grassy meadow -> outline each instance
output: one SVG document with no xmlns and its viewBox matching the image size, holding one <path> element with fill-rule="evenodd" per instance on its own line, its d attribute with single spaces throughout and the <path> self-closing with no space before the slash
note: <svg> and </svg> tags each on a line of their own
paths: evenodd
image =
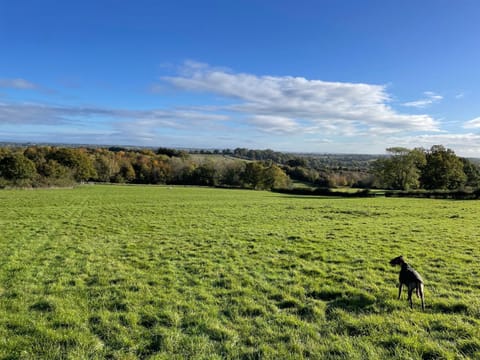
<svg viewBox="0 0 480 360">
<path fill-rule="evenodd" d="M 479 224 L 480 202 L 389 198 L 346 199 L 314 197 L 306 198 L 266 192 L 179 187 L 103 186 L 86 186 L 73 189 L 43 190 L 0 190 L 0 359 L 396 359 L 457 359 L 480 358 L 480 239 Z M 418 299 L 414 297 L 414 310 L 409 309 L 405 291 L 401 300 L 396 300 L 399 268 L 392 268 L 387 261 L 402 254 L 425 278 L 426 311 L 422 313 Z"/>
</svg>

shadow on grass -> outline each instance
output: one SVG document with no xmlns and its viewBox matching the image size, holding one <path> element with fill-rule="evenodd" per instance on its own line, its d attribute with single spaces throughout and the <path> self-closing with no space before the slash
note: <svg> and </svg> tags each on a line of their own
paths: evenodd
<svg viewBox="0 0 480 360">
<path fill-rule="evenodd" d="M 430 305 L 431 310 L 434 312 L 446 313 L 451 314 L 455 313 L 460 314 L 467 314 L 469 309 L 467 304 L 461 303 L 454 303 L 450 304 L 446 303 L 438 302 Z"/>
<path fill-rule="evenodd" d="M 312 291 L 306 295 L 317 300 L 327 301 L 326 314 L 328 315 L 333 313 L 335 309 L 339 309 L 353 313 L 370 313 L 374 312 L 387 313 L 396 310 L 409 310 L 408 302 L 402 301 L 401 303 L 382 296 L 378 297 L 362 292 L 341 292 L 330 289 Z M 426 312 L 449 314 L 468 314 L 471 310 L 468 305 L 462 302 L 433 302 L 426 305 Z M 420 304 L 414 302 L 414 310 L 421 311 Z"/>
<path fill-rule="evenodd" d="M 306 294 L 307 296 L 317 300 L 329 301 L 337 299 L 341 297 L 342 297 L 343 293 L 339 291 L 331 289 L 323 289 L 321 290 L 315 290 L 311 291 Z"/>
<path fill-rule="evenodd" d="M 53 312 L 55 309 L 55 305 L 51 302 L 47 300 L 41 300 L 37 302 L 29 307 L 30 310 L 41 312 Z"/>
<path fill-rule="evenodd" d="M 330 313 L 335 309 L 341 309 L 350 312 L 368 312 L 373 311 L 374 306 L 377 302 L 377 298 L 375 296 L 361 292 L 344 292 L 328 288 L 325 289 L 310 291 L 307 296 L 314 299 L 328 302 L 326 312 Z"/>
<path fill-rule="evenodd" d="M 329 302 L 327 306 L 327 312 L 332 309 L 340 308 L 341 309 L 350 312 L 367 312 L 373 310 L 373 306 L 376 302 L 376 298 L 372 295 L 361 293 L 348 293 L 343 296 L 335 299 Z"/>
<path fill-rule="evenodd" d="M 480 340 L 476 339 L 464 339 L 466 340 L 461 340 L 459 344 L 459 349 L 460 349 L 462 353 L 471 358 L 477 358 L 480 354 Z"/>
<path fill-rule="evenodd" d="M 420 343 L 415 339 L 410 336 L 404 336 L 393 334 L 394 335 L 389 335 L 387 339 L 380 341 L 381 344 L 385 349 L 389 355 L 388 358 L 397 358 L 400 353 L 411 353 L 413 352 L 417 354 L 416 358 L 424 360 L 429 360 L 444 359 L 451 358 L 446 356 L 441 350 L 429 344 L 424 344 Z"/>
</svg>

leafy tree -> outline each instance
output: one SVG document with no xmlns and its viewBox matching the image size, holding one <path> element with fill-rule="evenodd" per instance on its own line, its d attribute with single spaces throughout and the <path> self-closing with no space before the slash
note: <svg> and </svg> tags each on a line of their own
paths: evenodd
<svg viewBox="0 0 480 360">
<path fill-rule="evenodd" d="M 426 161 L 424 152 L 420 149 L 415 149 L 411 150 L 403 147 L 395 147 L 386 149 L 390 156 L 376 160 L 373 166 L 373 172 L 379 180 L 380 186 L 392 189 L 397 189 L 406 190 L 418 188 L 420 184 L 420 180 L 421 172 L 420 168 L 424 166 Z"/>
<path fill-rule="evenodd" d="M 426 189 L 446 189 L 450 190 L 457 189 L 465 185 L 467 180 L 464 170 L 464 164 L 459 157 L 457 157 L 452 149 L 447 149 L 441 145 L 434 145 L 426 154 L 426 164 L 422 169 L 421 178 L 421 182 Z"/>
<path fill-rule="evenodd" d="M 281 168 L 273 164 L 263 170 L 263 175 L 262 184 L 264 189 L 283 188 L 287 188 L 292 184 L 290 179 Z"/>
<path fill-rule="evenodd" d="M 315 183 L 319 178 L 319 173 L 317 170 L 306 167 L 300 166 L 293 167 L 287 166 L 286 165 L 285 170 L 288 176 L 292 179 L 300 181 L 305 182 Z"/>
<path fill-rule="evenodd" d="M 245 167 L 244 172 L 241 177 L 242 180 L 245 186 L 250 187 L 254 189 L 261 189 L 261 185 L 263 168 L 262 164 L 258 162 L 248 162 Z"/>
<path fill-rule="evenodd" d="M 480 171 L 479 167 L 469 160 L 465 158 L 460 158 L 463 164 L 463 170 L 467 178 L 466 183 L 465 185 L 468 186 L 476 188 L 480 187 Z"/>
<path fill-rule="evenodd" d="M 45 158 L 51 148 L 47 147 L 29 146 L 24 150 L 23 154 L 37 165 L 37 168 L 41 163 L 45 162 Z"/>
<path fill-rule="evenodd" d="M 169 157 L 180 157 L 184 158 L 188 157 L 188 153 L 186 152 L 187 151 L 174 149 L 161 147 L 157 149 L 156 153 L 159 155 L 165 155 Z"/>
<path fill-rule="evenodd" d="M 0 159 L 0 176 L 15 183 L 24 183 L 25 181 L 34 179 L 37 175 L 36 168 L 34 162 L 29 159 L 20 153 L 13 153 L 8 155 L 7 155 Z"/>
<path fill-rule="evenodd" d="M 226 165 L 223 173 L 222 180 L 223 184 L 225 185 L 238 187 L 242 185 L 242 181 L 241 178 L 243 173 L 245 169 L 245 163 L 240 161 L 231 162 Z"/>
<path fill-rule="evenodd" d="M 188 184 L 191 180 L 193 178 L 193 174 L 195 170 L 195 165 L 193 161 L 175 157 L 170 158 L 171 176 L 169 182 L 173 184 Z"/>
<path fill-rule="evenodd" d="M 171 177 L 171 167 L 169 161 L 166 161 L 158 159 L 153 159 L 151 163 L 151 183 L 156 184 L 166 184 L 169 180 Z"/>
<path fill-rule="evenodd" d="M 244 186 L 259 190 L 278 188 L 285 188 L 290 186 L 290 179 L 280 167 L 272 163 L 264 164 L 260 162 L 250 162 L 245 165 L 245 170 L 241 176 Z"/>
<path fill-rule="evenodd" d="M 92 161 L 86 153 L 80 149 L 62 148 L 58 148 L 51 152 L 47 157 L 47 159 L 55 160 L 62 165 L 72 169 L 74 175 L 75 181 L 85 181 L 96 177 L 96 172 Z"/>
<path fill-rule="evenodd" d="M 142 183 L 147 184 L 151 182 L 151 160 L 149 156 L 145 155 L 141 155 L 139 154 L 136 158 L 132 164 L 134 170 L 135 176 L 136 174 L 135 181 L 137 183 Z"/>
<path fill-rule="evenodd" d="M 196 185 L 213 186 L 218 185 L 218 178 L 217 173 L 212 163 L 204 163 L 194 169 L 193 175 L 193 180 Z"/>
<path fill-rule="evenodd" d="M 114 181 L 119 183 L 123 183 L 125 182 L 129 183 L 135 180 L 136 176 L 135 171 L 132 165 L 129 161 L 124 160 L 120 163 L 119 167 L 119 171 L 115 176 Z"/>
<path fill-rule="evenodd" d="M 120 168 L 115 158 L 109 154 L 98 154 L 95 159 L 94 163 L 94 167 L 97 175 L 96 178 L 98 181 L 107 182 L 112 181 L 119 172 Z"/>
<path fill-rule="evenodd" d="M 37 170 L 40 176 L 38 180 L 35 184 L 37 186 L 72 186 L 75 182 L 72 169 L 66 167 L 60 164 L 54 160 L 49 160 L 37 164 Z"/>
<path fill-rule="evenodd" d="M 53 178 L 57 179 L 62 178 L 73 178 L 71 169 L 68 168 L 60 164 L 55 160 L 48 160 L 48 161 L 41 163 L 38 168 L 40 175 L 41 175 L 47 178 Z"/>
<path fill-rule="evenodd" d="M 305 167 L 307 166 L 307 162 L 306 159 L 298 157 L 296 157 L 296 158 L 288 160 L 287 163 L 288 166 L 293 167 Z"/>
</svg>

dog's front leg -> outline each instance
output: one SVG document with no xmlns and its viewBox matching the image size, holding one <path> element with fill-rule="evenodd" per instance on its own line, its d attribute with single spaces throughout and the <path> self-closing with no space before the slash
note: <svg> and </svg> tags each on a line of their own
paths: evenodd
<svg viewBox="0 0 480 360">
<path fill-rule="evenodd" d="M 399 286 L 398 298 L 396 299 L 400 299 L 401 294 L 402 290 L 402 285 L 403 285 L 400 281 Z"/>
</svg>

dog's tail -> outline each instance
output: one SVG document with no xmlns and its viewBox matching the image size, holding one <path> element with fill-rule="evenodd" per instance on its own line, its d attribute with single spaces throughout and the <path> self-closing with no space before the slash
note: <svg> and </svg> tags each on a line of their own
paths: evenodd
<svg viewBox="0 0 480 360">
<path fill-rule="evenodd" d="M 416 290 L 416 295 L 421 299 L 422 309 L 423 310 L 425 310 L 424 297 L 424 284 L 421 282 L 419 282 L 417 287 Z"/>
</svg>

